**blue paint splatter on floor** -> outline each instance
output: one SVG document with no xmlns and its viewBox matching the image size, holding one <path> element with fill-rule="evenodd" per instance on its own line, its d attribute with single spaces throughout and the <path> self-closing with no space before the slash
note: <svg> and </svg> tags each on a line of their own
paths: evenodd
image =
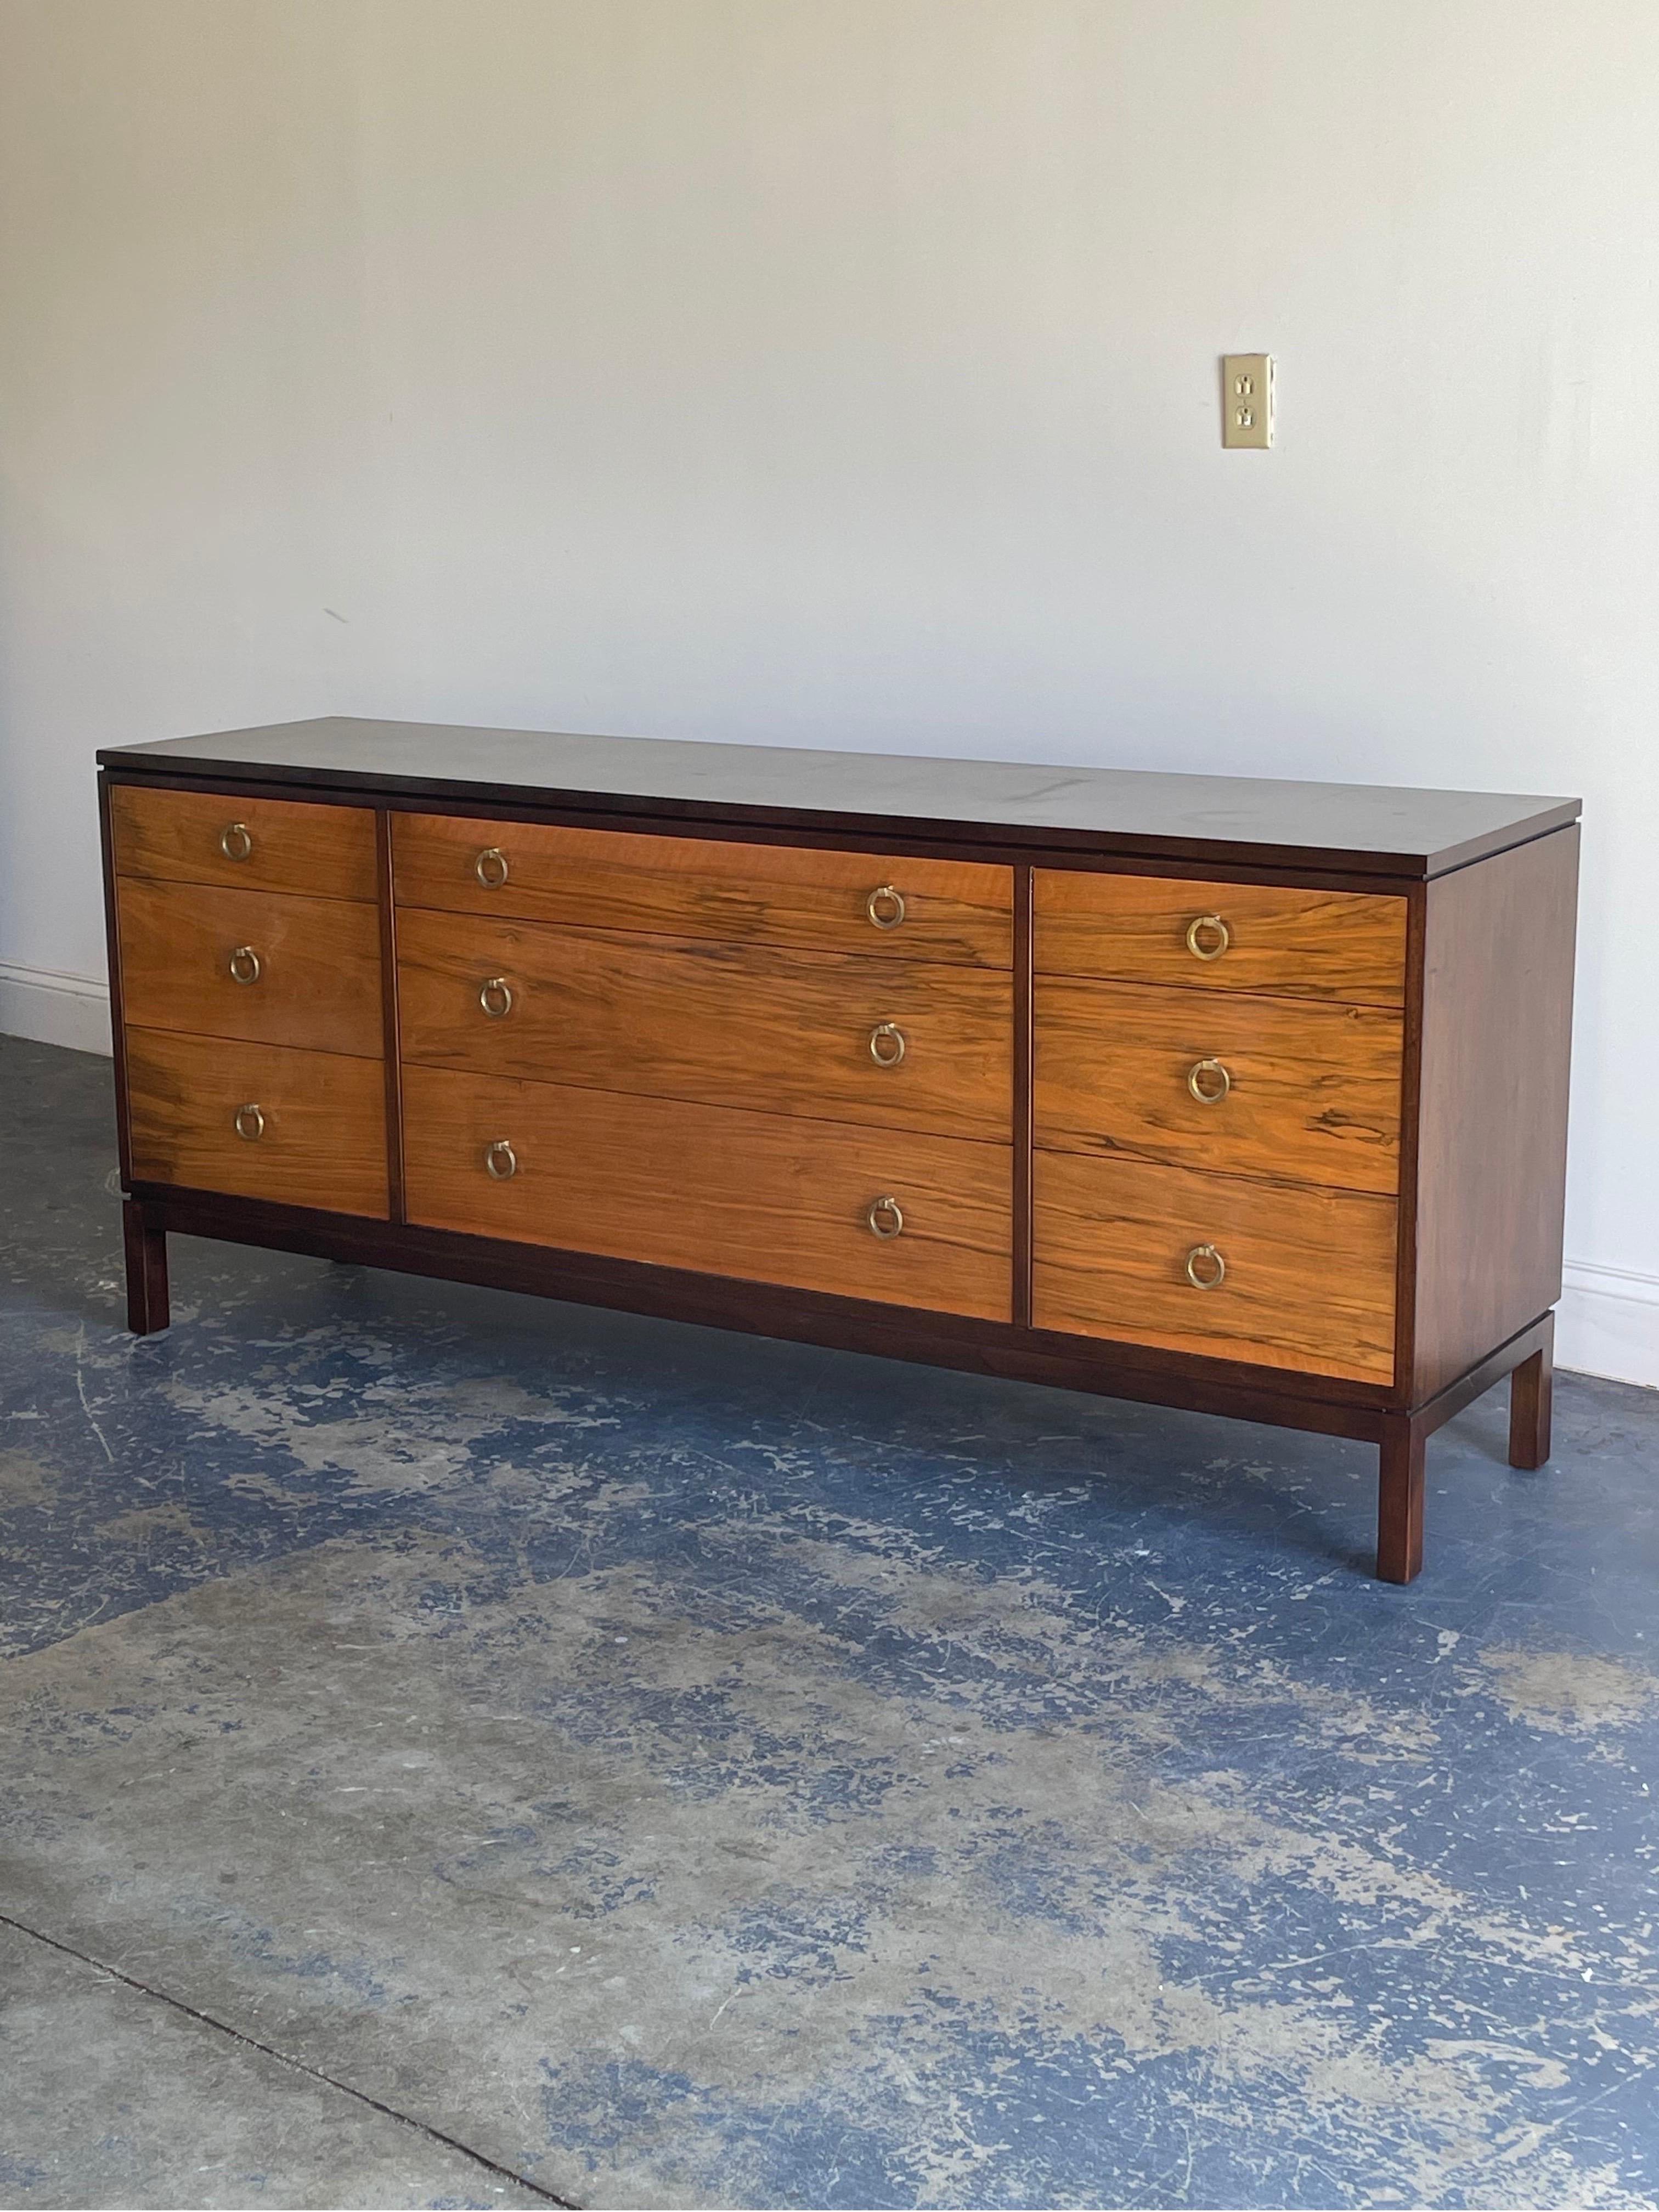
<svg viewBox="0 0 1659 2212">
<path fill-rule="evenodd" d="M 1363 1447 L 175 1239 L 173 1330 L 138 1343 L 121 1331 L 106 1071 L 94 1060 L 0 1042 L 5 1280 L 0 1287 L 0 1836 L 6 1909 L 580 2202 L 848 2205 L 1650 2203 L 1659 2191 L 1659 1395 L 1565 1376 L 1555 1460 L 1535 1475 L 1505 1467 L 1502 1393 L 1471 1408 L 1431 1446 L 1429 1571 L 1404 1592 L 1370 1579 L 1375 1460 Z"/>
</svg>

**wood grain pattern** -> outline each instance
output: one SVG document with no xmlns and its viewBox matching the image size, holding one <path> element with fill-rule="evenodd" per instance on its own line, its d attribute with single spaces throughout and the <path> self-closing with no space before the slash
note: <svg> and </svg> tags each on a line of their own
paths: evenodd
<svg viewBox="0 0 1659 2212">
<path fill-rule="evenodd" d="M 1212 994 L 1103 982 L 1085 978 L 1042 976 L 1036 981 L 1034 1126 L 1039 1148 L 1085 1152 L 1393 1195 L 1399 1176 L 1402 1024 L 1394 1011 L 1233 994 Z M 1188 1081 L 1196 1062 L 1219 1060 L 1231 1085 L 1216 1105 L 1194 1098 Z M 1220 1081 L 1212 1070 L 1199 1079 L 1212 1090 Z"/>
<path fill-rule="evenodd" d="M 578 927 L 855 953 L 873 957 L 961 963 L 1006 969 L 1012 963 L 1012 870 L 988 864 L 501 821 L 400 812 L 393 821 L 396 894 L 401 904 Z M 870 892 L 890 884 L 902 894 L 906 913 L 896 927 L 878 928 L 865 908 Z M 506 857 L 508 879 L 495 890 L 480 884 L 474 871 L 480 853 L 493 847 Z"/>
<path fill-rule="evenodd" d="M 1400 1007 L 1405 997 L 1406 900 L 1401 895 L 1311 890 L 1253 883 L 1202 881 L 1047 868 L 1035 871 L 1035 964 L 1038 973 L 1079 975 L 1223 993 L 1238 991 Z M 1189 923 L 1216 914 L 1226 923 L 1231 941 L 1218 958 L 1196 957 L 1185 941 Z"/>
<path fill-rule="evenodd" d="M 1542 1468 L 1551 1456 L 1553 1365 L 1554 1315 L 1551 1313 L 1541 1324 L 1542 1340 L 1538 1348 L 1516 1366 L 1510 1376 L 1509 1464 L 1515 1468 L 1531 1471 Z"/>
<path fill-rule="evenodd" d="M 123 1203 L 124 1257 L 126 1279 L 129 1332 L 139 1337 L 165 1330 L 170 1324 L 168 1273 L 165 1230 L 160 1225 L 157 1208 L 145 1202 L 128 1198 Z"/>
<path fill-rule="evenodd" d="M 1420 1403 L 1556 1303 L 1560 1294 L 1579 834 L 1575 826 L 1444 878 L 1427 887 L 1417 1170 L 1417 1249 L 1413 1398 Z"/>
<path fill-rule="evenodd" d="M 400 1029 L 406 1062 L 1008 1143 L 1011 1133 L 1012 990 L 1008 974 L 988 969 L 586 932 L 403 908 L 398 915 Z M 895 1066 L 878 1066 L 869 1048 L 880 1023 L 896 1025 L 904 1054 Z M 482 985 L 503 977 L 512 995 L 506 1016 L 487 1018 L 479 1000 Z"/>
<path fill-rule="evenodd" d="M 252 890 L 283 890 L 336 899 L 373 902 L 376 895 L 374 817 L 370 808 L 214 793 L 120 785 L 110 793 L 117 874 Z M 234 823 L 246 825 L 251 847 L 245 860 L 230 860 L 221 848 L 221 836 Z"/>
<path fill-rule="evenodd" d="M 257 1043 L 229 1042 L 143 1029 L 130 1024 L 126 1031 L 133 1179 L 384 1218 L 388 1211 L 384 1079 L 380 1060 Z M 244 1104 L 257 1104 L 264 1117 L 264 1133 L 251 1142 L 235 1133 L 235 1115 Z"/>
<path fill-rule="evenodd" d="M 406 1066 L 405 1200 L 410 1221 L 441 1228 L 959 1314 L 1007 1320 L 1011 1308 L 1011 1147 L 878 1130 Z M 884 1242 L 871 1233 L 866 1211 L 880 1195 L 896 1196 L 904 1212 L 903 1233 Z M 519 1166 L 510 1180 L 494 1181 L 483 1167 L 485 1148 L 500 1139 L 511 1145 Z"/>
<path fill-rule="evenodd" d="M 957 845 L 1020 842 L 1034 852 L 1065 848 L 1090 854 L 1196 861 L 1206 868 L 1358 869 L 1372 876 L 1421 878 L 1542 834 L 1577 816 L 1577 800 L 978 760 L 908 757 L 887 749 L 853 752 L 449 726 L 333 717 L 108 750 L 98 757 L 118 775 L 186 775 L 375 793 L 437 809 L 495 797 L 505 804 L 629 814 L 649 828 L 671 821 L 726 823 L 739 837 L 752 826 L 888 838 L 945 838 Z"/>
<path fill-rule="evenodd" d="M 1373 1195 L 1269 1184 L 1181 1169 L 1070 1154 L 1038 1152 L 1034 1165 L 1034 1322 L 1039 1328 L 1079 1331 L 1130 1342 L 1324 1375 L 1387 1382 L 1393 1377 L 1395 1206 Z M 1184 1273 L 1187 1253 L 1200 1244 L 1214 1244 L 1225 1261 L 1226 1277 L 1218 1290 L 1194 1289 Z"/>
<path fill-rule="evenodd" d="M 379 916 L 371 904 L 124 877 L 117 882 L 125 1020 L 139 1027 L 295 1046 L 379 1060 L 385 1050 Z M 228 971 L 232 953 L 251 946 L 259 963 L 256 981 L 239 984 Z"/>
</svg>

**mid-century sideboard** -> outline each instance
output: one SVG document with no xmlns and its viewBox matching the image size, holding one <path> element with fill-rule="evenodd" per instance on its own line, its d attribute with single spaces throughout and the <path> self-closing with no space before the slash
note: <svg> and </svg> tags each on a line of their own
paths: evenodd
<svg viewBox="0 0 1659 2212">
<path fill-rule="evenodd" d="M 104 751 L 100 756 L 131 1327 L 167 1326 L 168 1231 L 385 1266 L 1322 1431 L 1379 1445 L 1378 1574 L 1402 1583 L 1421 1565 L 1425 1437 L 1479 1394 L 1510 1376 L 1510 1461 L 1533 1468 L 1548 1456 L 1553 1308 L 1559 1297 L 1579 815 L 1576 800 L 1035 767 L 329 719 Z"/>
</svg>

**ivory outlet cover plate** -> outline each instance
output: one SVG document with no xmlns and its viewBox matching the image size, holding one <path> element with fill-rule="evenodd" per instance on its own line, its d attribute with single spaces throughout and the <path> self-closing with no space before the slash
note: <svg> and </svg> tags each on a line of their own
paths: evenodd
<svg viewBox="0 0 1659 2212">
<path fill-rule="evenodd" d="M 1223 356 L 1223 447 L 1263 450 L 1271 448 L 1273 435 L 1274 384 L 1273 357 L 1263 353 Z"/>
</svg>

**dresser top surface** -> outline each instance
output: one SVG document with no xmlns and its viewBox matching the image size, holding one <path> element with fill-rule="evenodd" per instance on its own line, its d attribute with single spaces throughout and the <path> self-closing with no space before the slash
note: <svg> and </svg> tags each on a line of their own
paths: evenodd
<svg viewBox="0 0 1659 2212">
<path fill-rule="evenodd" d="M 104 750 L 99 763 L 121 774 L 323 788 L 434 803 L 484 800 L 653 819 L 927 839 L 1190 861 L 1317 868 L 1411 878 L 1431 876 L 1565 826 L 1581 811 L 1577 799 L 1188 775 L 510 730 L 333 717 Z"/>
</svg>

